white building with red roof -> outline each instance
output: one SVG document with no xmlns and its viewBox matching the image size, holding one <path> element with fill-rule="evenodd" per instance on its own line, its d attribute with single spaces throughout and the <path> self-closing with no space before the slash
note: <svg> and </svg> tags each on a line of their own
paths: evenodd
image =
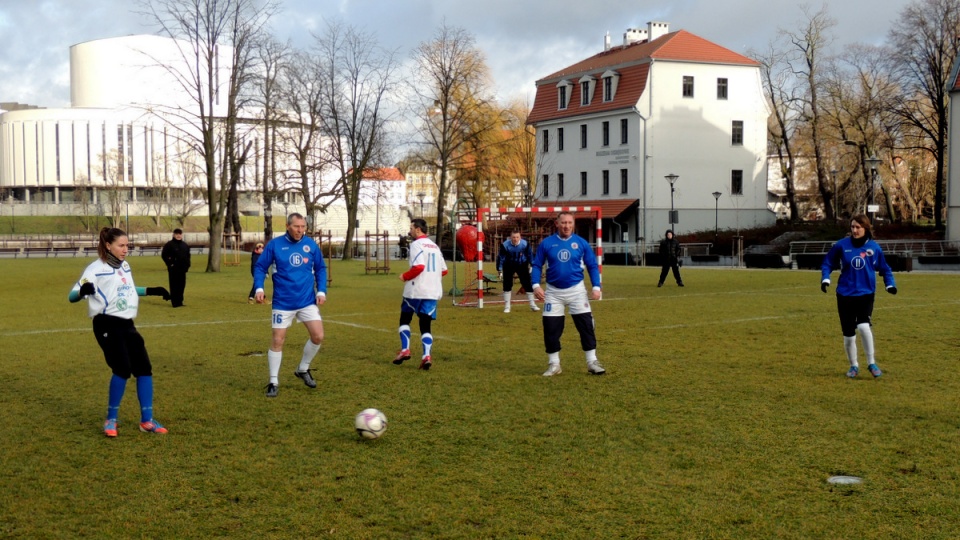
<svg viewBox="0 0 960 540">
<path fill-rule="evenodd" d="M 539 204 L 598 205 L 604 210 L 603 244 L 658 242 L 669 227 L 681 232 L 719 228 L 734 229 L 773 224 L 777 216 L 768 208 L 766 148 L 769 109 L 762 88 L 759 63 L 683 30 L 670 32 L 667 23 L 650 22 L 646 29 L 626 31 L 623 44 L 610 46 L 608 35 L 602 52 L 538 80 L 536 96 L 528 121 L 537 131 L 538 184 L 535 198 Z M 665 177 L 677 175 L 672 185 Z M 677 210 L 671 220 L 671 206 Z"/>
</svg>

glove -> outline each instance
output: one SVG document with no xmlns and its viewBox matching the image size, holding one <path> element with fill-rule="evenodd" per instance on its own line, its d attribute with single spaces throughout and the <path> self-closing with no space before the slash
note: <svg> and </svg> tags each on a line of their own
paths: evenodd
<svg viewBox="0 0 960 540">
<path fill-rule="evenodd" d="M 91 295 L 95 294 L 96 289 L 93 283 L 87 282 L 82 284 L 79 290 L 79 294 L 81 298 Z"/>
<path fill-rule="evenodd" d="M 826 293 L 829 287 L 830 283 L 827 281 L 822 281 L 820 287 L 822 292 L 825 293 Z"/>
<path fill-rule="evenodd" d="M 886 290 L 889 293 L 893 295 L 896 295 L 898 291 L 897 288 L 898 287 L 892 286 L 891 287 L 887 287 Z"/>
<path fill-rule="evenodd" d="M 171 297 L 169 292 L 165 288 L 161 287 L 147 287 L 146 290 L 146 296 L 161 296 L 164 301 L 169 301 Z"/>
</svg>

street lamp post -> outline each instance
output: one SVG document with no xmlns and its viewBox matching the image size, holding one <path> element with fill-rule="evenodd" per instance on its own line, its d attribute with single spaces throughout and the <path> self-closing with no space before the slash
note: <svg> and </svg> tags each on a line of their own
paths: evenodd
<svg viewBox="0 0 960 540">
<path fill-rule="evenodd" d="M 723 193 L 716 191 L 712 193 L 715 199 L 715 242 L 717 241 L 718 235 L 718 202 L 719 198 Z"/>
<path fill-rule="evenodd" d="M 671 208 L 669 218 L 669 222 L 671 226 L 675 225 L 678 221 L 677 213 L 674 208 L 674 204 L 675 182 L 678 180 L 679 176 L 671 173 L 665 176 L 665 177 L 670 184 L 671 202 Z"/>
<path fill-rule="evenodd" d="M 875 221 L 878 206 L 875 202 L 875 198 L 877 173 L 877 168 L 881 162 L 877 157 L 871 157 L 864 160 L 864 163 L 870 172 L 870 183 L 869 202 L 867 210 L 870 214 L 871 223 Z"/>
<path fill-rule="evenodd" d="M 425 193 L 421 191 L 416 194 L 419 200 L 420 204 L 420 217 L 422 220 L 423 216 L 423 200 L 425 196 Z"/>
<path fill-rule="evenodd" d="M 837 176 L 838 172 L 835 168 L 830 171 L 833 183 L 833 208 L 834 212 L 835 220 L 839 220 L 839 195 L 837 189 Z"/>
</svg>

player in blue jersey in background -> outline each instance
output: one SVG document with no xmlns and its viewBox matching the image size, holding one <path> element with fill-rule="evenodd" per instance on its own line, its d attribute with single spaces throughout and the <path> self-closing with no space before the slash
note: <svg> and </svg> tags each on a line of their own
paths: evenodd
<svg viewBox="0 0 960 540">
<path fill-rule="evenodd" d="M 542 321 L 546 351 L 548 355 L 548 369 L 542 376 L 553 376 L 561 373 L 559 352 L 561 348 L 560 340 L 564 329 L 565 308 L 569 310 L 580 336 L 581 346 L 585 354 L 588 374 L 603 375 L 606 371 L 597 360 L 594 321 L 583 279 L 583 266 L 588 270 L 592 286 L 589 299 L 601 300 L 601 282 L 598 262 L 587 241 L 574 233 L 574 215 L 569 212 L 561 212 L 556 219 L 557 232 L 540 243 L 532 262 L 532 279 L 535 298 L 544 302 Z M 540 288 L 543 264 L 547 264 L 546 278 L 547 289 Z"/>
<path fill-rule="evenodd" d="M 516 274 L 523 288 L 526 292 L 531 311 L 539 311 L 532 288 L 529 266 L 532 260 L 532 251 L 528 242 L 521 238 L 520 230 L 512 230 L 509 238 L 502 243 L 497 260 L 497 270 L 501 275 L 503 286 L 503 296 L 505 304 L 504 313 L 511 313 L 511 300 L 514 274 Z"/>
<path fill-rule="evenodd" d="M 316 388 L 317 384 L 311 373 L 310 364 L 320 349 L 324 335 L 322 320 L 318 306 L 323 305 L 326 300 L 327 271 L 321 250 L 314 240 L 306 236 L 306 220 L 300 213 L 291 213 L 287 219 L 287 233 L 267 243 L 254 268 L 255 301 L 262 304 L 265 300 L 264 282 L 271 264 L 276 264 L 273 275 L 272 328 L 272 340 L 268 355 L 269 379 L 266 389 L 266 397 L 276 397 L 278 393 L 279 373 L 287 330 L 295 319 L 303 323 L 310 335 L 303 349 L 299 367 L 294 373 L 307 387 Z"/>
<path fill-rule="evenodd" d="M 838 312 L 843 336 L 844 348 L 851 367 L 847 373 L 848 378 L 856 378 L 859 372 L 857 353 L 856 336 L 859 332 L 870 373 L 875 377 L 883 375 L 876 363 L 874 341 L 871 327 L 876 287 L 876 272 L 880 272 L 883 278 L 886 291 L 891 294 L 896 294 L 897 290 L 893 274 L 878 243 L 873 240 L 871 222 L 866 215 L 853 216 L 850 228 L 851 235 L 836 242 L 825 256 L 821 269 L 822 273 L 821 290 L 826 293 L 830 284 L 830 273 L 839 268 L 840 274 L 836 290 Z"/>
<path fill-rule="evenodd" d="M 138 312 L 139 296 L 160 296 L 168 302 L 172 297 L 163 287 L 135 287 L 130 265 L 125 260 L 129 250 L 128 236 L 121 229 L 104 227 L 100 232 L 97 248 L 99 258 L 87 267 L 68 295 L 70 303 L 87 299 L 88 314 L 93 321 L 94 335 L 113 374 L 109 385 L 108 408 L 104 426 L 105 435 L 112 438 L 118 435 L 118 414 L 128 378 L 134 375 L 141 412 L 140 431 L 165 435 L 169 431 L 153 418 L 153 397 L 152 366 L 142 337 L 135 327 L 134 320 Z"/>
<path fill-rule="evenodd" d="M 404 284 L 399 327 L 401 349 L 394 358 L 393 364 L 398 365 L 411 358 L 411 333 L 410 324 L 415 314 L 418 318 L 423 353 L 418 369 L 429 370 L 432 365 L 431 350 L 434 342 L 431 330 L 432 321 L 436 319 L 438 301 L 443 295 L 442 277 L 447 274 L 447 268 L 440 249 L 427 235 L 427 226 L 425 220 L 417 218 L 412 220 L 409 232 L 414 241 L 409 246 L 409 270 L 398 277 Z"/>
</svg>

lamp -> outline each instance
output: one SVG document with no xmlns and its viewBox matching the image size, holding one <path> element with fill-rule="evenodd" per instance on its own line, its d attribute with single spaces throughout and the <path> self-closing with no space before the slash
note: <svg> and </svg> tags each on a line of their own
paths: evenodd
<svg viewBox="0 0 960 540">
<path fill-rule="evenodd" d="M 678 222 L 678 217 L 676 212 L 674 208 L 674 204 L 675 182 L 678 180 L 679 176 L 671 173 L 672 174 L 665 175 L 666 180 L 670 183 L 671 192 L 671 206 L 669 218 L 669 222 L 672 226 Z"/>
<path fill-rule="evenodd" d="M 423 200 L 425 196 L 425 193 L 421 191 L 416 194 L 419 200 L 420 204 L 420 217 L 423 218 Z"/>
<path fill-rule="evenodd" d="M 869 158 L 864 159 L 864 165 L 870 172 L 870 183 L 869 202 L 867 210 L 870 214 L 871 222 L 875 221 L 876 214 L 878 207 L 875 203 L 875 197 L 877 173 L 877 168 L 882 161 L 874 156 Z"/>
<path fill-rule="evenodd" d="M 716 191 L 712 193 L 715 199 L 715 243 L 718 236 L 718 202 L 719 198 L 723 193 Z"/>
</svg>

